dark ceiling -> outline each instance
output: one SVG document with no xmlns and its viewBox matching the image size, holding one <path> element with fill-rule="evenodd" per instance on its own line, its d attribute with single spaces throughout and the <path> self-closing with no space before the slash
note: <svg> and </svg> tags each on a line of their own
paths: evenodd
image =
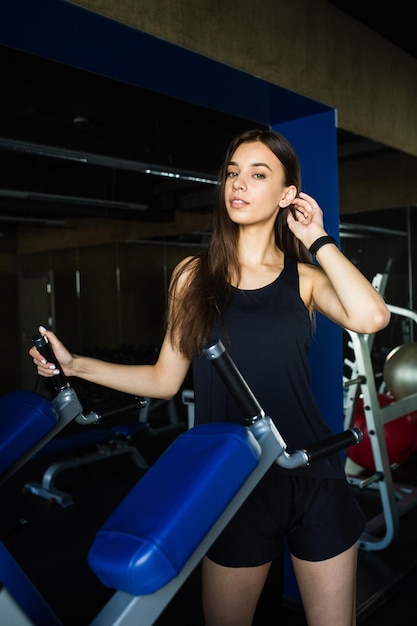
<svg viewBox="0 0 417 626">
<path fill-rule="evenodd" d="M 220 158 L 231 138 L 249 125 L 247 121 L 164 96 L 0 45 L 0 64 L 2 68 L 2 91 L 8 96 L 0 98 L 0 221 L 39 222 L 57 220 L 66 216 L 98 216 L 169 221 L 173 210 L 192 208 L 206 210 L 211 201 Z"/>
<path fill-rule="evenodd" d="M 68 217 L 96 216 L 158 221 L 169 221 L 176 209 L 206 211 L 210 205 L 220 158 L 232 136 L 254 123 L 163 96 L 0 45 L 0 66 L 2 70 L 2 97 L 0 101 L 0 223 L 56 224 Z M 369 2 L 330 2 L 374 30 L 413 56 L 417 56 L 416 36 L 407 36 L 407 29 L 412 29 L 412 22 L 400 7 L 405 4 L 397 1 L 395 14 Z M 362 150 L 364 143 L 357 137 L 339 131 L 339 154 Z"/>
<path fill-rule="evenodd" d="M 328 2 L 346 13 L 350 16 L 363 24 L 385 39 L 413 57 L 417 58 L 417 43 L 415 19 L 415 3 L 409 0 L 397 0 L 394 2 L 383 3 L 370 0 L 328 0 Z"/>
</svg>

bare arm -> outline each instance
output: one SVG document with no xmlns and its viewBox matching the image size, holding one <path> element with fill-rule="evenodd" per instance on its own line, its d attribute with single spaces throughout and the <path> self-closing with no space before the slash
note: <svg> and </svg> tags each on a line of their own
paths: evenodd
<svg viewBox="0 0 417 626">
<path fill-rule="evenodd" d="M 310 292 L 310 308 L 317 310 L 339 325 L 355 332 L 368 333 L 374 333 L 386 327 L 390 319 L 390 313 L 383 299 L 372 285 L 335 246 L 330 244 L 323 247 L 317 255 L 321 268 L 303 268 L 300 273 L 300 277 L 304 274 L 311 275 L 308 281 L 311 285 Z"/>
<path fill-rule="evenodd" d="M 356 332 L 369 333 L 374 333 L 386 327 L 390 319 L 390 313 L 383 299 L 366 277 L 351 263 L 334 244 L 325 244 L 316 254 L 321 267 L 306 266 L 301 268 L 300 273 L 302 295 L 311 310 L 316 309 L 340 325 Z M 293 203 L 298 205 L 297 220 L 289 214 L 288 223 L 290 228 L 294 233 L 308 248 L 316 239 L 327 234 L 324 229 L 322 211 L 314 199 L 304 193 Z M 299 217 L 305 214 L 307 218 Z"/>
<path fill-rule="evenodd" d="M 156 398 L 171 399 L 179 390 L 189 368 L 189 362 L 178 351 L 174 350 L 168 338 L 164 340 L 157 362 L 153 365 L 126 365 L 107 362 L 89 357 L 73 354 L 69 352 L 52 331 L 39 330 L 46 335 L 65 375 L 69 377 L 74 376 L 116 390 L 133 395 Z M 47 363 L 33 346 L 29 352 L 40 375 L 46 377 L 53 377 L 56 373 L 56 363 Z"/>
<path fill-rule="evenodd" d="M 41 334 L 46 336 L 64 373 L 68 377 L 74 376 L 116 390 L 133 395 L 170 400 L 179 390 L 189 369 L 190 363 L 172 344 L 169 332 L 165 336 L 157 362 L 153 365 L 128 365 L 112 363 L 89 357 L 73 354 L 65 347 L 52 331 L 45 330 L 41 326 L 39 330 Z M 53 377 L 56 373 L 57 363 L 48 363 L 33 346 L 29 351 L 40 375 L 46 377 Z"/>
</svg>

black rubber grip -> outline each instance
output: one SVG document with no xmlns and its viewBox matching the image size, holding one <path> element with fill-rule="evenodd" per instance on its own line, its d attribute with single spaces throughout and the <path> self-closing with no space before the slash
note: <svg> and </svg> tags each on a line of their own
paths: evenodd
<svg viewBox="0 0 417 626">
<path fill-rule="evenodd" d="M 244 419 L 251 422 L 255 421 L 256 419 L 265 415 L 263 410 L 235 364 L 227 353 L 221 341 L 216 342 L 218 343 L 205 347 L 203 351 L 206 357 L 213 362 L 213 364 L 231 394 L 242 411 Z"/>
<path fill-rule="evenodd" d="M 51 346 L 46 337 L 42 336 L 38 331 L 32 338 L 32 342 L 42 356 L 49 362 L 54 364 L 59 371 L 51 380 L 53 385 L 55 389 L 59 391 L 68 387 L 69 387 L 69 382 L 67 378 L 63 372 L 57 359 L 53 351 Z"/>
<path fill-rule="evenodd" d="M 252 423 L 265 414 L 262 408 L 234 362 L 226 351 L 223 342 L 219 341 L 214 344 L 207 346 L 203 349 L 204 354 L 213 364 L 230 393 L 242 411 L 244 419 Z M 363 434 L 359 428 L 354 427 L 331 436 L 298 452 L 302 452 L 303 464 L 310 463 L 356 444 L 362 440 Z M 287 455 L 290 464 L 281 464 L 285 467 L 291 467 L 291 457 L 298 459 L 297 454 Z"/>
<path fill-rule="evenodd" d="M 313 445 L 306 448 L 306 453 L 309 455 L 310 463 L 346 448 L 359 443 L 363 437 L 362 431 L 358 427 L 354 427 L 337 434 L 329 437 Z"/>
</svg>

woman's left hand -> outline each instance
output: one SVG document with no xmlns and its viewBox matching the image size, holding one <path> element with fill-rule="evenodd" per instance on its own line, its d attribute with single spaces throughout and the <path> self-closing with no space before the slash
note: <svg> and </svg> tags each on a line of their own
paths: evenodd
<svg viewBox="0 0 417 626">
<path fill-rule="evenodd" d="M 292 211 L 288 211 L 287 221 L 288 227 L 295 236 L 302 241 L 307 248 L 319 237 L 327 234 L 324 229 L 323 218 L 323 213 L 320 207 L 314 198 L 303 192 L 299 192 L 301 193 L 293 200 L 292 204 L 294 208 L 295 218 Z"/>
</svg>

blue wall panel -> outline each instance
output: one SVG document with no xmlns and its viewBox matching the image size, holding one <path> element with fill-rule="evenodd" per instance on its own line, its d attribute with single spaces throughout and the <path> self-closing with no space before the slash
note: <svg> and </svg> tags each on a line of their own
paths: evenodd
<svg viewBox="0 0 417 626">
<path fill-rule="evenodd" d="M 273 125 L 276 129 L 288 138 L 296 150 L 300 159 L 302 178 L 302 190 L 315 198 L 323 210 L 325 229 L 339 242 L 339 216 L 336 125 L 334 110 L 297 119 L 287 123 Z M 313 338 L 310 356 L 310 363 L 312 375 L 312 387 L 319 406 L 327 422 L 337 432 L 343 429 L 343 395 L 342 380 L 343 372 L 342 329 L 321 315 L 317 313 L 317 329 Z M 285 594 L 291 598 L 299 598 L 299 592 L 288 551 L 285 557 Z"/>
<path fill-rule="evenodd" d="M 288 123 L 274 125 L 277 129 L 289 139 L 299 155 L 301 165 L 303 190 L 317 200 L 324 213 L 324 224 L 327 232 L 339 242 L 339 215 L 337 153 L 337 142 L 334 110 L 323 113 L 298 119 Z M 311 353 L 312 382 L 316 397 L 326 420 L 337 432 L 343 428 L 343 400 L 342 377 L 343 372 L 342 339 L 342 332 L 340 328 L 319 314 L 317 314 L 317 331 L 313 339 Z"/>
<path fill-rule="evenodd" d="M 243 118 L 267 124 L 279 113 L 279 122 L 321 111 L 328 110 L 326 106 L 213 60 L 63 0 L 2 0 L 0 4 L 0 43 L 46 58 L 134 85 Z"/>
</svg>

